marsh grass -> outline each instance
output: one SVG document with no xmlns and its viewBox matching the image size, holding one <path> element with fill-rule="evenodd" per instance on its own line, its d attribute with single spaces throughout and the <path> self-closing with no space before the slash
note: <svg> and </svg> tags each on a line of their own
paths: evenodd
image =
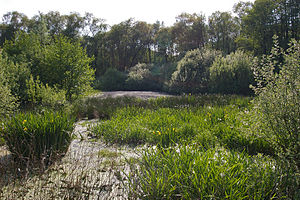
<svg viewBox="0 0 300 200">
<path fill-rule="evenodd" d="M 112 159 L 117 158 L 122 155 L 119 153 L 119 152 L 106 149 L 102 149 L 98 152 L 98 156 L 102 158 L 110 158 Z"/>
<path fill-rule="evenodd" d="M 3 137 L 11 153 L 15 160 L 21 163 L 39 163 L 43 165 L 59 157 L 67 151 L 71 141 L 71 136 L 74 126 L 74 118 L 62 112 L 51 112 L 47 111 L 41 114 L 25 113 L 20 113 L 4 122 L 4 126 L 0 133 Z"/>
<path fill-rule="evenodd" d="M 127 96 L 114 98 L 110 97 L 105 98 L 101 98 L 97 96 L 81 99 L 74 103 L 70 109 L 73 114 L 79 119 L 87 118 L 90 119 L 98 118 L 102 120 L 106 120 L 111 118 L 117 110 L 121 108 L 128 107 L 145 108 L 153 110 L 160 108 L 182 108 L 186 107 L 195 108 L 203 106 L 213 106 L 217 105 L 220 106 L 233 105 L 231 104 L 237 105 L 240 107 L 245 107 L 249 106 L 248 104 L 251 99 L 250 97 L 243 97 L 235 95 L 201 95 L 197 96 L 189 94 L 188 95 L 168 97 L 151 98 L 147 100 L 134 97 Z"/>
<path fill-rule="evenodd" d="M 288 168 L 276 159 L 274 146 L 258 133 L 249 132 L 250 114 L 253 107 L 249 98 L 234 96 L 196 96 L 188 95 L 177 98 L 164 98 L 152 99 L 142 106 L 134 104 L 118 106 L 108 120 L 100 120 L 98 124 L 91 129 L 91 133 L 109 143 L 116 144 L 143 144 L 151 145 L 142 152 L 142 158 L 131 165 L 131 170 L 128 176 L 128 184 L 129 198 L 134 199 L 293 199 L 299 196 L 297 189 L 299 185 L 299 177 L 292 168 Z"/>
<path fill-rule="evenodd" d="M 172 97 L 151 99 L 145 107 L 134 106 L 134 104 L 126 105 L 115 110 L 114 114 L 107 120 L 102 120 L 90 130 L 96 137 L 104 139 L 107 143 L 130 144 L 138 145 L 147 143 L 166 147 L 189 141 L 195 142 L 207 148 L 213 147 L 217 144 L 224 146 L 228 148 L 247 152 L 250 154 L 262 153 L 272 155 L 274 151 L 272 145 L 266 142 L 263 138 L 258 135 L 248 133 L 244 127 L 247 122 L 245 118 L 251 108 L 250 99 L 236 96 L 212 96 L 217 99 L 212 101 L 212 97 L 204 95 L 203 97 L 185 96 L 177 98 Z M 166 102 L 173 102 L 168 107 Z M 174 104 L 175 99 L 181 99 Z"/>
<path fill-rule="evenodd" d="M 91 113 L 105 113 L 97 116 L 99 120 L 78 123 L 75 132 L 79 131 L 74 138 L 67 153 L 63 159 L 54 163 L 42 171 L 20 170 L 12 158 L 6 146 L 0 147 L 0 199 L 299 199 L 299 176 L 294 169 L 282 164 L 273 153 L 273 145 L 269 143 L 258 133 L 248 132 L 250 125 L 249 114 L 252 108 L 249 98 L 236 96 L 208 95 L 199 96 L 187 95 L 180 97 L 169 97 L 153 99 L 146 101 L 134 98 L 94 99 L 86 105 L 80 104 L 73 111 L 81 117 L 86 117 Z M 85 110 L 89 106 L 93 109 Z M 131 152 L 133 144 L 135 150 Z"/>
<path fill-rule="evenodd" d="M 133 165 L 129 177 L 129 183 L 130 199 L 273 199 L 281 199 L 285 197 L 285 186 L 283 181 L 280 177 L 282 170 L 273 159 L 261 155 L 251 156 L 245 153 L 230 151 L 220 147 L 207 150 L 202 149 L 197 146 L 179 146 L 175 148 L 169 148 L 163 149 L 159 148 L 146 150 L 143 155 L 138 168 Z"/>
</svg>

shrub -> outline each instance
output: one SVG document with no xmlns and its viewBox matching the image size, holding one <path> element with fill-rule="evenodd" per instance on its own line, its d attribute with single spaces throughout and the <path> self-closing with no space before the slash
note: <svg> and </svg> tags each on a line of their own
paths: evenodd
<svg viewBox="0 0 300 200">
<path fill-rule="evenodd" d="M 203 93 L 209 91 L 207 86 L 209 78 L 209 68 L 212 64 L 215 58 L 221 54 L 219 51 L 203 48 L 205 49 L 197 49 L 187 52 L 183 59 L 180 60 L 177 66 L 177 70 L 172 74 L 170 85 L 170 89 L 172 92 L 183 93 L 195 92 L 199 93 Z"/>
<path fill-rule="evenodd" d="M 6 96 L 8 98 L 13 99 L 14 103 L 17 99 L 19 103 L 23 103 L 26 95 L 26 81 L 29 77 L 30 75 L 30 71 L 28 67 L 24 63 L 20 64 L 15 64 L 11 61 L 8 59 L 6 55 L 0 52 L 0 77 L 1 75 L 0 81 L 3 86 L 2 89 L 2 95 L 10 93 L 10 97 Z M 1 98 L 2 102 L 7 100 L 3 95 Z M 9 105 L 9 103 L 5 105 Z"/>
<path fill-rule="evenodd" d="M 160 77 L 159 74 L 155 74 L 154 75 L 153 70 L 155 66 L 153 64 L 139 63 L 133 67 L 129 69 L 128 77 L 126 81 L 127 89 L 132 90 L 146 90 L 155 91 L 160 90 L 162 86 L 162 82 L 163 82 Z"/>
<path fill-rule="evenodd" d="M 2 79 L 0 74 L 0 116 L 1 118 L 12 114 L 16 109 L 17 107 L 16 98 L 13 96 L 12 95 L 10 90 L 8 86 L 2 82 Z"/>
<path fill-rule="evenodd" d="M 147 79 L 150 75 L 151 77 L 151 71 L 149 71 L 153 68 L 153 64 L 139 63 L 138 64 L 129 69 L 128 79 L 137 80 L 135 81 L 140 81 L 144 79 Z"/>
<path fill-rule="evenodd" d="M 26 84 L 27 100 L 31 106 L 32 107 L 39 106 L 53 108 L 58 108 L 65 104 L 66 102 L 65 95 L 65 91 L 61 90 L 59 90 L 55 87 L 53 88 L 40 82 L 39 78 L 38 76 L 36 80 L 34 80 L 32 76 L 31 76 L 29 80 L 26 81 Z"/>
<path fill-rule="evenodd" d="M 253 68 L 257 86 L 253 87 L 256 94 L 258 95 L 254 102 L 256 114 L 254 119 L 258 125 L 258 130 L 260 130 L 267 140 L 275 146 L 277 155 L 283 160 L 288 161 L 288 163 L 300 169 L 300 137 L 299 133 L 300 125 L 300 78 L 300 42 L 293 40 L 286 52 L 279 48 L 276 41 L 270 56 L 265 56 L 260 63 L 256 62 L 256 64 Z M 278 74 L 277 72 L 279 68 L 280 72 Z M 282 60 L 281 64 L 278 60 Z"/>
<path fill-rule="evenodd" d="M 14 39 L 14 40 L 5 42 L 3 49 L 9 60 L 21 65 L 25 63 L 33 76 L 38 77 L 39 76 L 42 83 L 47 84 L 52 87 L 56 86 L 57 88 L 65 90 L 67 100 L 72 100 L 90 91 L 91 89 L 90 85 L 94 79 L 94 71 L 90 66 L 92 59 L 87 56 L 86 52 L 82 47 L 80 42 L 76 40 L 72 40 L 62 35 L 53 37 L 53 38 L 46 42 L 37 34 L 32 32 L 30 33 L 18 33 Z M 29 79 L 28 75 L 27 79 Z"/>
<path fill-rule="evenodd" d="M 7 70 L 10 66 L 13 66 L 14 67 L 13 63 L 9 63 L 6 58 L 3 58 L 0 50 L 0 116 L 1 118 L 8 115 L 12 114 L 15 109 L 16 109 L 18 105 L 17 103 L 17 99 L 12 93 L 11 89 L 13 85 L 13 83 L 8 79 L 10 75 Z"/>
<path fill-rule="evenodd" d="M 68 148 L 71 141 L 71 135 L 73 130 L 73 126 L 74 120 L 64 113 L 58 112 L 53 113 L 51 112 L 45 112 L 42 114 L 34 114 L 30 113 L 24 114 L 18 114 L 9 120 L 4 123 L 4 127 L 1 131 L 1 135 L 2 135 L 10 151 L 14 157 L 16 159 L 22 163 L 41 162 L 45 162 L 42 164 L 46 164 L 54 158 L 66 152 Z"/>
<path fill-rule="evenodd" d="M 253 57 L 248 54 L 241 51 L 237 51 L 225 57 L 217 57 L 209 70 L 210 74 L 210 88 L 211 92 L 215 93 L 236 94 L 240 94 L 249 95 L 251 92 L 249 85 L 253 83 L 254 79 L 251 67 L 253 61 Z"/>
<path fill-rule="evenodd" d="M 118 69 L 112 68 L 108 68 L 102 77 L 100 77 L 99 81 L 99 85 L 97 89 L 102 89 L 100 90 L 108 91 L 123 90 L 125 87 L 125 82 L 127 78 L 126 74 L 117 70 Z"/>
</svg>

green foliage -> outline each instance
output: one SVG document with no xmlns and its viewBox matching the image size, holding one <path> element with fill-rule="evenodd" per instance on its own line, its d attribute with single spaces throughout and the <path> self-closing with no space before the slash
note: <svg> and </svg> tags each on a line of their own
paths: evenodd
<svg viewBox="0 0 300 200">
<path fill-rule="evenodd" d="M 209 70 L 210 72 L 210 86 L 211 92 L 218 93 L 237 94 L 241 94 L 248 95 L 252 92 L 249 86 L 251 83 L 252 85 L 254 80 L 253 75 L 251 68 L 252 64 L 254 58 L 250 55 L 241 51 L 237 51 L 225 57 L 217 57 Z"/>
<path fill-rule="evenodd" d="M 63 90 L 59 90 L 55 87 L 53 88 L 40 82 L 39 78 L 38 76 L 36 80 L 35 81 L 31 75 L 30 80 L 26 80 L 27 101 L 28 101 L 32 108 L 36 106 L 48 107 L 53 108 L 57 108 L 63 106 L 66 102 L 65 95 L 65 91 Z"/>
<path fill-rule="evenodd" d="M 16 80 L 22 80 L 22 87 L 26 86 L 25 79 L 29 80 L 31 73 L 34 78 L 38 77 L 44 85 L 48 84 L 49 86 L 59 88 L 57 89 L 65 90 L 67 100 L 71 100 L 86 93 L 91 90 L 90 85 L 94 78 L 94 70 L 89 65 L 92 59 L 87 56 L 85 50 L 83 50 L 79 41 L 73 41 L 63 36 L 56 36 L 51 40 L 42 41 L 45 36 L 33 33 L 28 34 L 26 33 L 19 33 L 14 40 L 6 42 L 3 49 L 9 60 L 22 66 L 24 65 L 30 69 L 30 73 L 24 73 L 27 75 L 25 78 L 21 77 Z M 15 93 L 19 93 L 26 91 L 23 87 L 21 91 L 21 89 Z M 27 93 L 20 95 L 22 100 Z"/>
<path fill-rule="evenodd" d="M 288 44 L 292 38 L 299 40 L 300 32 L 299 19 L 298 21 L 299 15 L 298 14 L 300 10 L 299 1 L 295 0 L 276 0 L 278 1 L 270 0 L 256 0 L 253 4 L 245 2 L 246 3 L 238 3 L 235 8 L 239 15 L 240 16 L 241 30 L 240 34 L 237 38 L 236 42 L 238 47 L 242 49 L 247 50 L 254 51 L 255 55 L 269 54 L 272 48 L 272 38 L 274 34 L 278 35 L 278 39 L 280 46 L 287 50 Z"/>
<path fill-rule="evenodd" d="M 15 37 L 12 40 L 6 41 L 3 47 L 3 54 L 6 59 L 8 64 L 6 69 L 13 94 L 18 97 L 22 107 L 28 103 L 26 88 L 26 83 L 30 78 L 32 73 L 35 77 L 39 70 L 39 66 L 41 61 L 44 48 L 43 49 L 44 45 L 42 45 L 37 34 L 33 33 L 29 34 L 20 31 L 16 33 Z M 13 65 L 8 63 L 15 63 Z"/>
<path fill-rule="evenodd" d="M 281 159 L 287 161 L 291 164 L 300 168 L 300 137 L 299 133 L 300 115 L 300 78 L 300 45 L 299 41 L 292 40 L 289 48 L 286 53 L 279 47 L 276 41 L 271 55 L 263 57 L 261 63 L 257 62 L 253 69 L 257 85 L 254 89 L 255 93 L 258 95 L 254 102 L 256 114 L 255 117 L 259 126 L 259 128 L 269 142 L 274 144 L 276 148 L 276 152 Z M 280 72 L 278 74 L 277 72 L 279 68 Z M 283 62 L 278 62 L 279 59 Z"/>
<path fill-rule="evenodd" d="M 5 143 L 4 137 L 3 139 L 0 135 L 0 147 L 6 144 Z"/>
<path fill-rule="evenodd" d="M 11 89 L 11 85 L 9 85 L 9 81 L 7 77 L 7 71 L 6 69 L 8 64 L 6 59 L 4 57 L 3 59 L 0 51 L 0 116 L 1 118 L 6 116 L 12 114 L 18 106 L 17 102 L 17 98 L 12 94 Z M 10 65 L 13 65 L 11 62 Z"/>
<path fill-rule="evenodd" d="M 225 12 L 215 11 L 208 19 L 208 32 L 209 42 L 214 49 L 220 50 L 225 53 L 228 54 L 232 52 L 236 49 L 235 40 L 238 35 L 239 35 L 239 31 L 240 27 L 237 20 L 232 15 L 230 12 Z"/>
<path fill-rule="evenodd" d="M 31 162 L 43 162 L 45 164 L 60 155 L 66 152 L 68 148 L 71 141 L 71 136 L 73 128 L 74 119 L 69 118 L 67 114 L 60 112 L 53 113 L 51 112 L 47 112 L 40 114 L 34 114 L 30 113 L 24 114 L 18 114 L 9 120 L 5 121 L 3 129 L 1 131 L 1 135 L 4 139 L 10 151 L 17 160 L 21 162 L 32 164 Z"/>
<path fill-rule="evenodd" d="M 16 99 L 11 93 L 11 91 L 9 87 L 4 83 L 3 82 L 1 70 L 0 71 L 0 114 L 1 118 L 5 116 L 11 115 L 14 112 L 18 105 L 16 101 Z"/>
<path fill-rule="evenodd" d="M 181 93 L 187 93 L 191 92 L 204 93 L 208 91 L 208 86 L 207 86 L 209 78 L 209 68 L 212 64 L 215 58 L 221 54 L 219 51 L 209 49 L 205 48 L 206 49 L 197 49 L 189 51 L 182 60 L 180 60 L 177 66 L 177 70 L 173 73 L 170 84 L 170 90 L 174 92 Z"/>
<path fill-rule="evenodd" d="M 26 100 L 26 80 L 29 79 L 30 75 L 30 70 L 27 65 L 28 64 L 22 63 L 18 64 L 18 63 L 15 64 L 10 60 L 5 52 L 4 52 L 0 55 L 0 59 L 1 71 L 3 72 L 3 76 L 5 73 L 5 78 L 2 79 L 10 90 L 12 95 L 16 98 L 18 99 L 18 100 L 21 104 L 25 102 Z"/>
<path fill-rule="evenodd" d="M 128 78 L 136 81 L 140 81 L 147 78 L 151 75 L 151 71 L 150 71 L 153 67 L 153 65 L 152 64 L 140 63 L 134 66 L 135 67 L 130 68 L 128 76 Z"/>
<path fill-rule="evenodd" d="M 164 149 L 155 149 L 145 150 L 139 163 L 138 167 L 132 166 L 129 176 L 129 183 L 130 199 L 260 199 L 285 198 L 285 182 L 280 177 L 282 170 L 275 161 L 267 157 L 263 157 L 261 154 L 256 156 L 251 157 L 244 153 L 237 153 L 233 151 L 217 148 L 210 149 L 206 151 L 199 148 L 199 146 L 190 145 Z"/>
<path fill-rule="evenodd" d="M 126 81 L 126 86 L 128 90 L 145 90 L 154 91 L 161 90 L 163 82 L 160 77 L 160 73 L 159 71 L 157 75 L 154 70 L 157 69 L 153 64 L 139 63 L 133 67 L 129 69 L 128 77 Z"/>
<path fill-rule="evenodd" d="M 127 76 L 125 73 L 121 72 L 114 68 L 111 68 L 107 69 L 103 76 L 101 76 L 98 82 L 98 86 L 95 87 L 98 89 L 100 89 L 105 91 L 124 90 L 125 86 L 125 81 L 126 83 Z"/>
<path fill-rule="evenodd" d="M 194 49 L 203 47 L 205 43 L 206 39 L 206 30 L 207 32 L 205 21 L 206 20 L 204 15 L 203 14 L 199 14 L 193 13 L 194 14 L 184 13 L 179 14 L 181 15 L 176 16 L 176 22 L 171 28 L 172 35 L 171 37 L 173 41 L 173 46 L 169 49 L 167 50 L 180 53 L 182 56 L 189 51 Z"/>
<path fill-rule="evenodd" d="M 48 83 L 44 84 L 40 81 L 38 75 L 35 81 L 33 77 L 30 71 L 31 71 L 28 66 L 32 65 L 27 63 L 16 64 L 12 64 L 14 63 L 10 60 L 14 60 L 14 56 L 11 55 L 10 59 L 7 58 L 7 52 L 1 58 L 1 68 L 5 74 L 5 80 L 4 78 L 1 80 L 5 81 L 7 86 L 10 90 L 11 95 L 18 99 L 22 106 L 27 105 L 28 107 L 28 103 L 31 107 L 40 106 L 45 106 L 54 108 L 63 105 L 65 102 L 65 92 L 56 88 L 56 86 L 51 87 L 47 84 Z M 7 45 L 6 48 L 10 48 Z M 2 88 L 5 90 L 5 87 Z"/>
<path fill-rule="evenodd" d="M 39 76 L 44 84 L 48 83 L 51 86 L 55 86 L 66 91 L 66 97 L 68 101 L 79 96 L 83 95 L 91 90 L 90 86 L 94 78 L 94 70 L 88 64 L 93 60 L 87 56 L 85 50 L 83 50 L 79 41 L 73 41 L 63 36 L 55 37 L 53 43 L 46 47 L 45 52 L 45 57 L 42 63 Z"/>
<path fill-rule="evenodd" d="M 39 64 L 39 60 L 44 49 L 42 45 L 38 35 L 34 33 L 30 33 L 30 34 L 20 31 L 18 32 L 17 32 L 14 38 L 5 42 L 3 46 L 3 52 L 7 55 L 8 59 L 14 62 L 15 63 L 21 64 L 26 63 L 30 69 L 34 71 L 37 70 L 35 66 Z"/>
</svg>

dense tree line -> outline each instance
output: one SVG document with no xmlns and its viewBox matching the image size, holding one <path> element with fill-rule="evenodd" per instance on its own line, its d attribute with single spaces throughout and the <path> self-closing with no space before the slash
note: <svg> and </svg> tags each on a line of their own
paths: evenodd
<svg viewBox="0 0 300 200">
<path fill-rule="evenodd" d="M 58 12 L 40 13 L 30 18 L 20 12 L 10 12 L 4 15 L 0 24 L 0 45 L 6 56 L 16 64 L 22 59 L 29 67 L 35 78 L 39 77 L 42 83 L 52 86 L 60 85 L 59 89 L 65 89 L 59 79 L 60 70 L 62 70 L 73 61 L 67 61 L 58 65 L 52 64 L 56 62 L 55 58 L 48 58 L 49 54 L 44 52 L 53 53 L 53 57 L 60 51 L 62 45 L 71 44 L 80 45 L 91 59 L 85 58 L 86 66 L 88 62 L 94 70 L 98 80 L 94 85 L 102 81 L 106 71 L 110 68 L 110 77 L 112 72 L 130 73 L 141 71 L 134 67 L 141 63 L 149 64 L 147 68 L 152 75 L 148 76 L 165 85 L 180 84 L 179 77 L 184 77 L 184 74 L 177 74 L 185 68 L 184 63 L 193 63 L 188 60 L 189 55 L 195 55 L 196 60 L 202 57 L 197 53 L 219 51 L 223 56 L 232 55 L 218 61 L 231 63 L 230 58 L 236 55 L 240 56 L 247 52 L 246 56 L 247 60 L 249 55 L 258 56 L 269 54 L 273 43 L 273 35 L 277 35 L 280 46 L 286 49 L 292 38 L 299 40 L 300 34 L 300 5 L 299 0 L 257 0 L 253 3 L 249 2 L 239 2 L 233 6 L 233 13 L 216 11 L 207 17 L 202 14 L 196 14 L 182 13 L 176 17 L 176 22 L 171 26 L 165 26 L 163 22 L 158 21 L 153 24 L 129 19 L 109 27 L 103 19 L 96 18 L 92 13 L 87 13 L 83 16 L 77 13 L 71 13 L 67 15 L 63 15 Z M 209 66 L 202 65 L 199 69 L 197 63 L 188 69 L 197 68 L 190 74 L 195 74 L 198 69 L 204 70 L 200 78 L 204 80 L 209 80 Z M 194 82 L 185 83 L 180 87 L 185 88 L 189 85 L 195 84 L 198 80 Z M 71 93 L 72 88 L 66 90 L 69 99 L 75 91 Z M 68 55 L 72 55 L 72 50 L 67 46 L 64 50 L 69 51 Z M 208 87 L 199 91 L 209 91 Z M 206 56 L 211 58 L 215 53 Z M 211 85 L 206 81 L 205 86 Z M 234 55 L 237 50 L 241 51 Z M 53 65 L 59 68 L 51 67 Z"/>
</svg>

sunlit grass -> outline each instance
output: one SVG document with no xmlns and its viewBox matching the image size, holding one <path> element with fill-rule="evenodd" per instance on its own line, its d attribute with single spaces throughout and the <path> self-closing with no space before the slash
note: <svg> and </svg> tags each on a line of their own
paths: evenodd
<svg viewBox="0 0 300 200">
<path fill-rule="evenodd" d="M 10 119 L 5 121 L 3 129 L 0 130 L 0 135 L 2 135 L 4 139 L 6 144 L 14 157 L 16 159 L 21 162 L 41 162 L 42 160 L 46 161 L 43 164 L 51 160 L 50 157 L 54 157 L 60 154 L 64 154 L 67 150 L 70 144 L 72 132 L 74 128 L 74 119 L 67 114 L 62 112 L 53 112 L 47 111 L 41 114 L 29 113 L 21 113 L 17 114 Z"/>
<path fill-rule="evenodd" d="M 191 145 L 189 146 L 179 146 L 174 148 L 160 149 L 162 148 L 146 150 L 142 157 L 139 168 L 132 167 L 129 177 L 129 185 L 130 197 L 133 199 L 261 199 L 284 198 L 284 184 L 280 178 L 282 171 L 273 159 L 260 155 L 254 156 L 250 156 L 245 153 L 240 153 L 220 148 L 215 148 L 207 150 L 202 149 L 197 146 Z"/>
<path fill-rule="evenodd" d="M 97 125 L 92 128 L 93 134 L 109 143 L 130 144 L 138 145 L 147 143 L 167 147 L 185 141 L 191 141 L 195 142 L 199 145 L 204 146 L 208 148 L 213 147 L 217 144 L 229 148 L 236 149 L 242 151 L 246 151 L 251 154 L 261 153 L 272 154 L 272 147 L 267 143 L 262 138 L 244 131 L 243 126 L 245 113 L 248 113 L 251 106 L 249 103 L 249 98 L 227 96 L 227 100 L 224 96 L 222 102 L 227 102 L 220 105 L 215 105 L 211 102 L 205 102 L 211 99 L 204 95 L 204 100 L 199 97 L 187 96 L 178 101 L 176 105 L 165 106 L 158 106 L 154 109 L 149 106 L 145 108 L 131 105 L 130 107 L 124 106 L 116 110 L 109 120 L 100 121 Z M 169 102 L 170 98 L 161 98 L 156 100 L 151 100 L 152 104 L 157 104 L 162 101 Z M 186 100 L 193 102 L 192 104 L 187 104 Z M 201 104 L 195 103 L 197 98 Z M 214 102 L 221 102 L 220 100 Z"/>
<path fill-rule="evenodd" d="M 116 158 L 120 156 L 120 153 L 115 151 L 112 151 L 107 149 L 103 149 L 99 151 L 98 154 L 99 157 L 110 158 Z"/>
</svg>

